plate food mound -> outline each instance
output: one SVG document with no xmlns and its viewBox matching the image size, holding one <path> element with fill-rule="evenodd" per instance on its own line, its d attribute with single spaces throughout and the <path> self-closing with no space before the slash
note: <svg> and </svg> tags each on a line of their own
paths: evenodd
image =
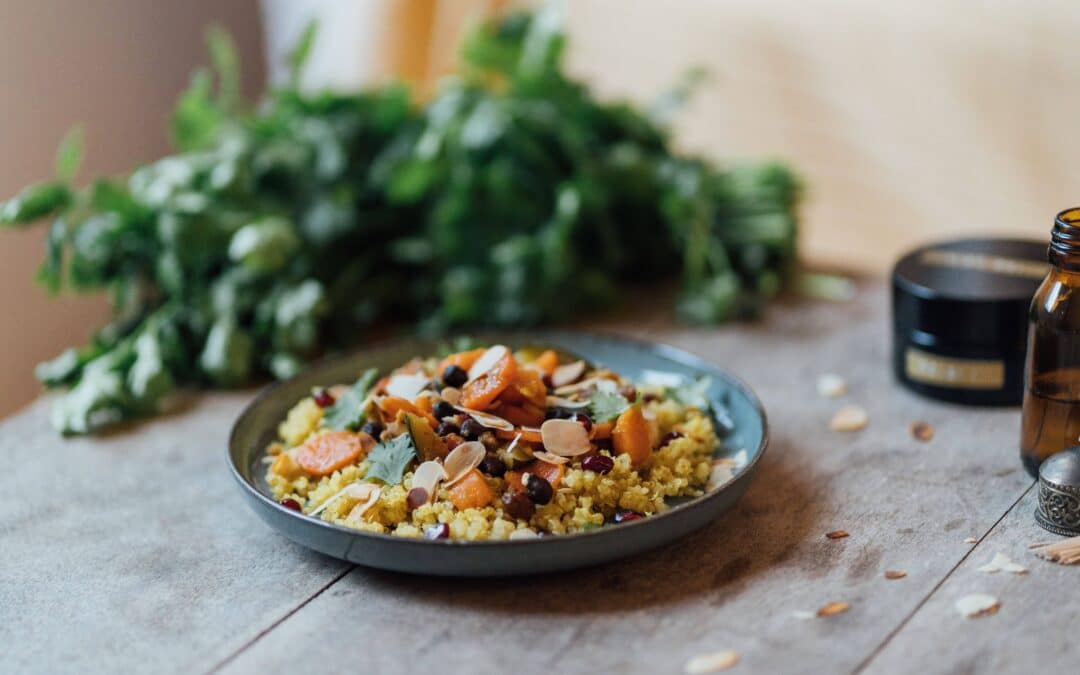
<svg viewBox="0 0 1080 675">
<path fill-rule="evenodd" d="M 372 369 L 355 373 L 355 382 L 323 382 L 294 404 L 277 426 L 277 439 L 266 446 L 266 484 L 277 503 L 312 518 L 360 531 L 403 537 L 467 541 L 528 539 L 614 527 L 660 514 L 682 499 L 697 497 L 730 481 L 741 462 L 734 458 L 713 458 L 727 429 L 717 429 L 706 393 L 708 379 L 690 380 L 671 373 L 649 371 L 635 382 L 614 371 L 554 349 L 492 344 L 441 355 L 419 354 L 385 374 Z"/>
</svg>

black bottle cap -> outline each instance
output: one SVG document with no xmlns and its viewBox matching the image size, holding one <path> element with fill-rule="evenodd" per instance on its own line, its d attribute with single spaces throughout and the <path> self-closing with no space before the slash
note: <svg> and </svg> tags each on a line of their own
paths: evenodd
<svg viewBox="0 0 1080 675">
<path fill-rule="evenodd" d="M 1022 396 L 1022 373 L 1027 331 L 1027 316 L 1031 299 L 1048 270 L 1046 242 L 1017 239 L 962 239 L 925 246 L 904 256 L 893 269 L 894 362 L 899 379 L 913 389 L 936 398 L 969 403 L 1018 404 Z M 923 360 L 914 367 L 926 377 L 924 381 L 912 381 L 912 358 Z"/>
</svg>

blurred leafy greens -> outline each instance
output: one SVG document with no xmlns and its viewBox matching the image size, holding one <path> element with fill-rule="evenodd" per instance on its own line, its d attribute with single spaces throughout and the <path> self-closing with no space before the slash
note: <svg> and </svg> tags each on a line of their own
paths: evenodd
<svg viewBox="0 0 1080 675">
<path fill-rule="evenodd" d="M 214 28 L 208 35 L 211 68 L 197 71 L 177 104 L 170 127 L 177 153 L 136 170 L 125 180 L 102 178 L 80 191 L 71 186 L 82 152 L 78 133 L 61 144 L 55 179 L 29 187 L 0 208 L 0 224 L 25 225 L 53 215 L 40 279 L 49 289 L 107 290 L 116 316 L 83 347 L 65 352 L 36 371 L 45 385 L 71 388 L 54 409 L 54 426 L 66 433 L 80 433 L 159 410 L 177 386 L 239 386 L 265 374 L 287 378 L 320 353 L 356 343 L 375 320 L 411 320 L 429 332 L 469 325 L 522 325 L 563 319 L 615 303 L 621 285 L 681 276 L 684 288 L 677 309 L 685 320 L 710 323 L 752 314 L 781 289 L 795 258 L 796 179 L 783 165 L 770 163 L 724 168 L 672 151 L 664 123 L 698 77 L 694 75 L 646 113 L 629 103 L 602 101 L 562 70 L 564 38 L 556 9 L 513 15 L 479 27 L 463 40 L 461 72 L 419 108 L 400 84 L 354 92 L 301 93 L 298 78 L 316 36 L 310 27 L 288 59 L 293 74 L 286 86 L 269 91 L 257 108 L 241 99 L 238 60 L 227 32 Z"/>
</svg>

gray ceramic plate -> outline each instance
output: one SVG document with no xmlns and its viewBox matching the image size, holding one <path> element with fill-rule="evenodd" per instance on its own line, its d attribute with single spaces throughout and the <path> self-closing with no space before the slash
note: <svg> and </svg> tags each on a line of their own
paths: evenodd
<svg viewBox="0 0 1080 675">
<path fill-rule="evenodd" d="M 742 382 L 708 362 L 672 347 L 592 334 L 551 332 L 547 333 L 484 335 L 484 340 L 511 345 L 549 345 L 573 353 L 639 381 L 646 370 L 675 373 L 691 379 L 704 374 L 712 379 L 708 395 L 717 410 L 726 411 L 735 429 L 725 439 L 716 456 L 731 456 L 743 449 L 748 460 L 731 481 L 701 497 L 683 501 L 660 514 L 615 526 L 607 526 L 583 533 L 509 542 L 466 542 L 415 540 L 353 530 L 299 514 L 281 506 L 272 499 L 264 478 L 265 464 L 261 462 L 265 446 L 274 439 L 276 427 L 289 408 L 316 386 L 353 380 L 365 368 L 376 367 L 385 372 L 415 356 L 435 353 L 435 341 L 403 340 L 318 364 L 294 378 L 267 388 L 241 415 L 231 432 L 229 454 L 231 468 L 251 506 L 265 522 L 292 540 L 327 555 L 368 566 L 405 572 L 452 576 L 498 576 L 564 570 L 634 555 L 680 538 L 712 521 L 744 493 L 767 445 L 766 415 L 753 392 Z"/>
</svg>

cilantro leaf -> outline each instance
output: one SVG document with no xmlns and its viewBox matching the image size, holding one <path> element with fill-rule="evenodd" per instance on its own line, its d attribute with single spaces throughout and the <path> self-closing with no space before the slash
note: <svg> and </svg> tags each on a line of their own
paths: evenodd
<svg viewBox="0 0 1080 675">
<path fill-rule="evenodd" d="M 380 443 L 371 451 L 367 458 L 369 465 L 365 478 L 369 480 L 377 479 L 388 485 L 396 485 L 402 482 L 404 472 L 409 463 L 417 457 L 416 449 L 409 434 L 404 433 L 388 441 Z"/>
<path fill-rule="evenodd" d="M 693 407 L 705 411 L 710 409 L 710 401 L 707 395 L 707 391 L 711 385 L 711 378 L 703 376 L 692 382 L 673 387 L 666 387 L 665 395 L 687 407 Z"/>
<path fill-rule="evenodd" d="M 333 405 L 326 409 L 322 422 L 322 426 L 336 430 L 355 429 L 360 425 L 365 417 L 363 404 L 378 375 L 378 370 L 373 368 L 366 371 Z"/>
<path fill-rule="evenodd" d="M 630 406 L 630 402 L 622 395 L 614 392 L 597 391 L 592 393 L 589 400 L 589 407 L 592 418 L 595 422 L 602 423 L 617 418 Z"/>
</svg>

